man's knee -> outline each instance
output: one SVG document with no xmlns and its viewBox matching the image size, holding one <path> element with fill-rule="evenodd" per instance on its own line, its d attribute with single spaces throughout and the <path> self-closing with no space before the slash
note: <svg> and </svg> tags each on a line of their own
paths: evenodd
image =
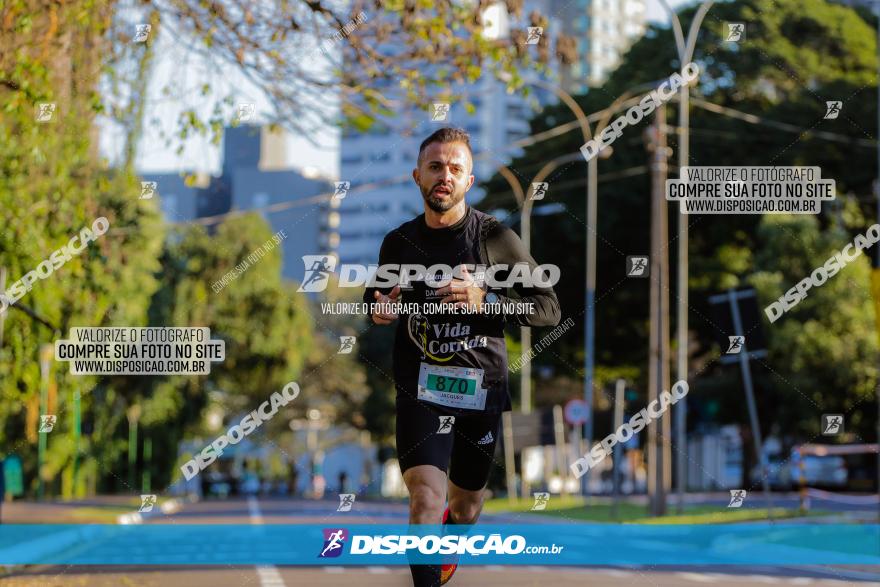
<svg viewBox="0 0 880 587">
<path fill-rule="evenodd" d="M 475 524 L 480 514 L 482 505 L 480 500 L 452 500 L 449 505 L 451 515 L 454 522 L 460 524 Z"/>
<path fill-rule="evenodd" d="M 427 484 L 415 484 L 410 489 L 410 507 L 411 517 L 418 523 L 439 523 L 444 506 L 444 495 L 439 491 Z"/>
</svg>

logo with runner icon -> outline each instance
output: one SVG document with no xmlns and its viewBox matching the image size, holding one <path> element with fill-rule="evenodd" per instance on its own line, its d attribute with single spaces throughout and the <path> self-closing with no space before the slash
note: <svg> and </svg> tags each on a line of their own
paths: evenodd
<svg viewBox="0 0 880 587">
<path fill-rule="evenodd" d="M 437 432 L 439 434 L 448 434 L 452 431 L 455 420 L 455 416 L 439 416 L 439 426 Z"/>
<path fill-rule="evenodd" d="M 337 509 L 338 512 L 346 512 L 351 511 L 355 500 L 355 494 L 339 494 L 340 503 Z"/>
<path fill-rule="evenodd" d="M 150 34 L 151 30 L 151 24 L 137 24 L 135 28 L 135 34 L 131 41 L 134 43 L 142 43 L 146 42 Z"/>
<path fill-rule="evenodd" d="M 344 529 L 323 529 L 324 537 L 324 544 L 318 558 L 335 558 L 340 556 L 343 551 L 344 543 L 348 536 L 348 532 Z"/>
<path fill-rule="evenodd" d="M 729 336 L 729 346 L 725 354 L 739 354 L 744 346 L 744 336 Z"/>
<path fill-rule="evenodd" d="M 822 414 L 822 435 L 828 436 L 841 434 L 843 432 L 844 422 L 844 416 L 841 414 Z"/>
<path fill-rule="evenodd" d="M 254 103 L 240 103 L 235 117 L 235 122 L 239 123 L 248 122 L 252 121 L 254 117 L 256 104 Z"/>
<path fill-rule="evenodd" d="M 826 112 L 823 119 L 837 119 L 841 111 L 842 105 L 842 101 L 826 101 Z"/>
<path fill-rule="evenodd" d="M 644 278 L 649 276 L 649 269 L 648 262 L 649 258 L 646 256 L 627 256 L 626 259 L 627 277 L 631 277 Z"/>
<path fill-rule="evenodd" d="M 526 44 L 538 44 L 542 37 L 543 33 L 543 27 L 528 27 L 528 32 L 526 40 Z"/>
<path fill-rule="evenodd" d="M 141 181 L 141 194 L 139 199 L 152 199 L 156 192 L 158 182 L 154 181 Z"/>
<path fill-rule="evenodd" d="M 303 255 L 302 258 L 305 269 L 304 277 L 297 291 L 313 293 L 324 291 L 329 283 L 329 277 L 335 269 L 336 261 L 336 257 L 329 255 Z"/>
<path fill-rule="evenodd" d="M 745 23 L 727 22 L 727 30 L 726 41 L 737 43 L 744 39 L 745 33 Z"/>
<path fill-rule="evenodd" d="M 147 513 L 152 512 L 153 508 L 157 502 L 157 496 L 154 494 L 143 494 L 140 496 L 142 501 L 138 511 L 143 513 Z"/>
<path fill-rule="evenodd" d="M 432 107 L 431 122 L 447 122 L 449 117 L 450 107 L 450 103 L 432 103 Z"/>
<path fill-rule="evenodd" d="M 530 511 L 540 511 L 545 510 L 548 503 L 550 495 L 549 492 L 537 492 L 533 494 L 535 501 Z"/>
<path fill-rule="evenodd" d="M 40 433 L 50 433 L 54 428 L 57 419 L 55 415 L 41 415 L 41 418 L 39 430 Z"/>
<path fill-rule="evenodd" d="M 532 190 L 530 200 L 543 200 L 549 188 L 549 182 L 536 182 L 531 184 Z"/>
<path fill-rule="evenodd" d="M 356 336 L 340 336 L 340 347 L 336 354 L 350 354 L 354 348 L 356 341 Z"/>
<path fill-rule="evenodd" d="M 39 103 L 37 106 L 36 122 L 43 123 L 52 122 L 56 109 L 56 103 Z"/>
<path fill-rule="evenodd" d="M 730 508 L 739 508 L 742 506 L 747 495 L 747 491 L 740 489 L 736 489 L 734 490 L 730 490 L 730 501 L 727 507 Z"/>
<path fill-rule="evenodd" d="M 349 189 L 351 185 L 349 181 L 340 181 L 335 183 L 335 191 L 333 197 L 334 199 L 338 199 L 340 200 L 345 198 Z"/>
</svg>

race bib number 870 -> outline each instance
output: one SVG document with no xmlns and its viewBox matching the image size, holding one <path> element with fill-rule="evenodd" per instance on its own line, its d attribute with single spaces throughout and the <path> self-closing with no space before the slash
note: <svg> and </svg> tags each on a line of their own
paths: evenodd
<svg viewBox="0 0 880 587">
<path fill-rule="evenodd" d="M 418 399 L 450 407 L 483 410 L 485 406 L 487 393 L 482 384 L 484 373 L 482 369 L 463 367 L 439 366 L 421 362 L 418 383 Z"/>
<path fill-rule="evenodd" d="M 460 378 L 433 374 L 429 374 L 427 378 L 427 383 L 426 388 L 431 391 L 438 392 L 448 392 L 466 395 L 474 395 L 476 390 L 476 382 L 474 379 Z"/>
</svg>

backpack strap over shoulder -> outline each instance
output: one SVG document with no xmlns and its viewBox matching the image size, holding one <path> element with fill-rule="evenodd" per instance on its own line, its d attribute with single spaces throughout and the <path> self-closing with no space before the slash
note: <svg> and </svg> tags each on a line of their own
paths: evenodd
<svg viewBox="0 0 880 587">
<path fill-rule="evenodd" d="M 492 261 L 489 257 L 487 243 L 489 238 L 501 224 L 497 219 L 492 216 L 487 215 L 482 221 L 480 229 L 480 245 L 481 263 L 487 266 L 492 265 Z"/>
</svg>

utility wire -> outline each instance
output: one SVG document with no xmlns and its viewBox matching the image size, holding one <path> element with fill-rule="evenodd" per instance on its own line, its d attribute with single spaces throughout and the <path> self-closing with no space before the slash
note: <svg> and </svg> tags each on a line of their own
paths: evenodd
<svg viewBox="0 0 880 587">
<path fill-rule="evenodd" d="M 191 221 L 171 224 L 190 224 L 213 225 L 228 219 L 254 212 L 273 213 L 304 206 L 326 203 L 332 199 L 334 192 L 324 192 L 311 197 L 244 210 L 236 210 L 216 215 L 198 218 Z M 769 119 L 692 97 L 690 102 L 695 106 L 711 112 L 753 124 L 795 133 L 803 133 L 806 129 L 791 124 Z M 574 120 L 510 143 L 510 149 L 516 149 L 534 145 L 570 132 L 579 128 L 578 120 Z M 875 141 L 824 131 L 810 130 L 809 133 L 820 139 L 870 148 L 876 148 Z M 373 191 L 409 181 L 411 177 L 409 173 L 400 176 L 359 185 L 348 190 L 348 194 Z M 594 122 L 603 116 L 606 108 L 586 116 L 589 121 Z M 474 160 L 482 160 L 493 156 L 489 151 L 474 156 Z M 677 100 L 677 95 L 671 101 Z"/>
</svg>

